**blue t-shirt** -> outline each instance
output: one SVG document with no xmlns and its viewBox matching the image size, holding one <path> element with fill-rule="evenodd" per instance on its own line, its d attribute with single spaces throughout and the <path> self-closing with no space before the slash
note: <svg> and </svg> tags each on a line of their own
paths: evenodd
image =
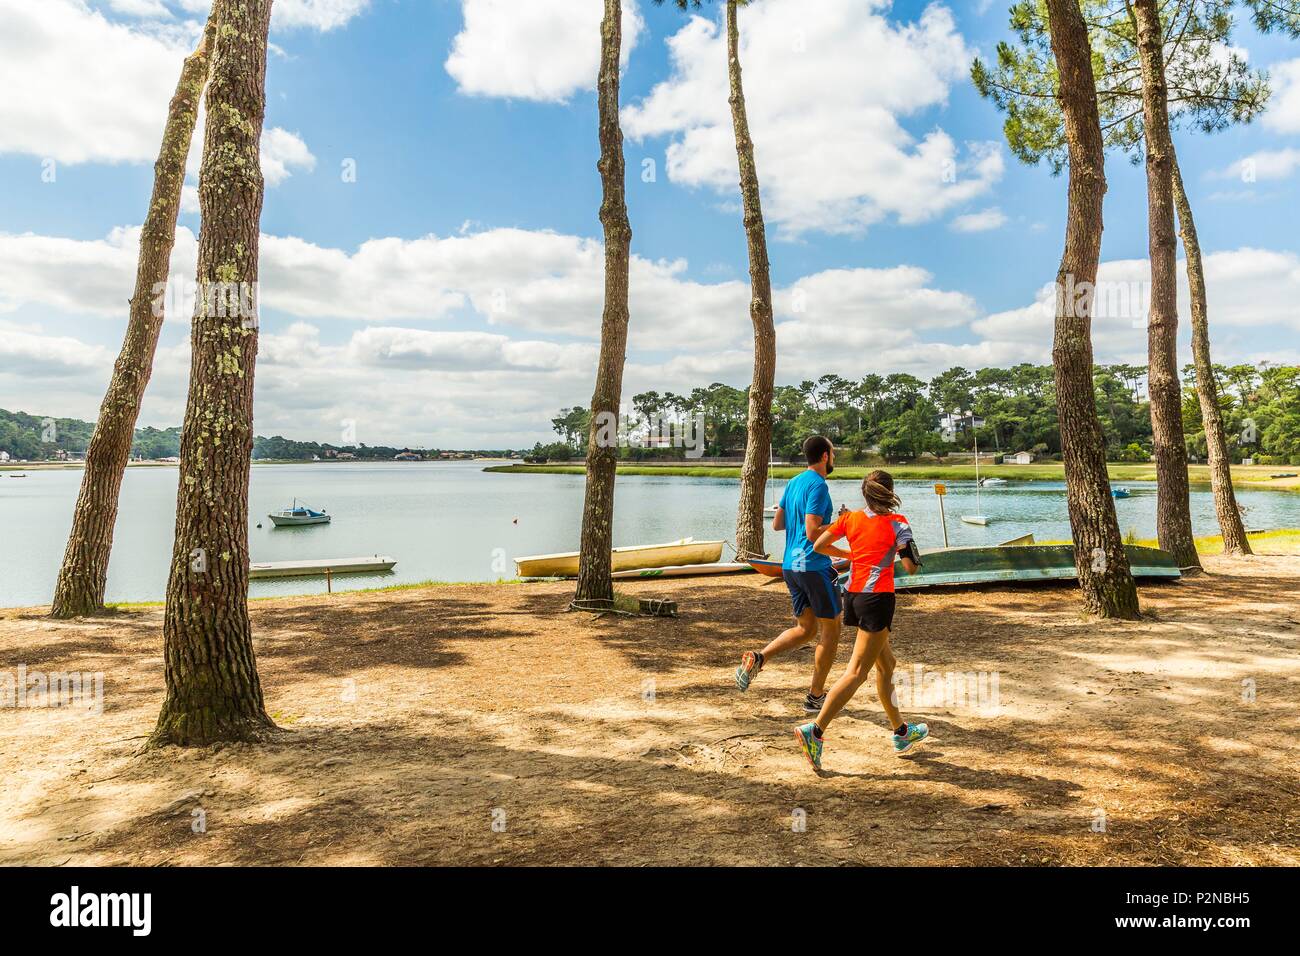
<svg viewBox="0 0 1300 956">
<path fill-rule="evenodd" d="M 814 571 L 831 569 L 830 557 L 815 552 L 807 537 L 805 517 L 809 515 L 818 515 L 828 524 L 833 517 L 833 505 L 826 480 L 814 470 L 805 470 L 786 486 L 780 505 L 785 514 L 786 542 L 782 568 L 800 571 Z"/>
</svg>

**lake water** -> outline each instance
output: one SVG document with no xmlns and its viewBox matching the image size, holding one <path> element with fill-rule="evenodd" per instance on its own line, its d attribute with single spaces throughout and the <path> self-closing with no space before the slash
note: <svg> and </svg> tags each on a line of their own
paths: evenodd
<svg viewBox="0 0 1300 956">
<path fill-rule="evenodd" d="M 391 574 L 337 578 L 335 587 L 354 588 L 430 580 L 473 581 L 513 577 L 515 556 L 577 549 L 584 483 L 582 475 L 485 474 L 482 463 L 388 463 L 257 465 L 252 469 L 250 547 L 252 561 L 391 555 L 399 563 Z M 0 608 L 50 602 L 81 478 L 80 470 L 32 470 L 22 480 L 0 471 Z M 733 539 L 738 480 L 649 476 L 619 478 L 615 514 L 614 545 L 663 542 L 685 537 Z M 124 479 L 107 592 L 108 601 L 156 601 L 164 595 L 172 544 L 177 471 L 174 467 L 129 468 Z M 993 520 L 987 528 L 963 524 L 958 517 L 976 510 L 974 483 L 950 482 L 946 505 L 951 545 L 994 544 L 1032 531 L 1041 541 L 1070 538 L 1063 482 L 1012 482 L 982 491 L 982 512 Z M 1300 494 L 1264 490 L 1238 492 L 1250 528 L 1300 527 Z M 899 482 L 904 507 L 923 549 L 943 546 L 939 512 L 931 481 Z M 1129 482 L 1134 497 L 1116 502 L 1121 529 L 1155 537 L 1155 485 Z M 330 525 L 275 529 L 265 514 L 288 505 L 295 498 L 334 515 Z M 252 596 L 324 592 L 323 578 L 252 581 Z M 1193 486 L 1192 511 L 1197 534 L 1218 533 L 1208 486 Z M 834 503 L 861 506 L 857 481 L 831 481 Z M 768 531 L 768 550 L 780 552 L 784 536 Z M 785 483 L 773 481 L 773 501 Z"/>
</svg>

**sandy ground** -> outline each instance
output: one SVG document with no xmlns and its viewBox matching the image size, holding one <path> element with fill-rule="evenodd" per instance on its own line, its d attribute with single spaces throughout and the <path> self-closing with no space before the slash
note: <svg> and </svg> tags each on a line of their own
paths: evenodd
<svg viewBox="0 0 1300 956">
<path fill-rule="evenodd" d="M 682 609 L 676 621 L 566 614 L 567 585 L 468 586 L 253 602 L 253 618 L 267 706 L 285 732 L 272 745 L 138 752 L 162 698 L 161 609 L 129 611 L 87 623 L 50 622 L 37 609 L 0 611 L 0 670 L 104 671 L 103 714 L 74 709 L 0 710 L 0 863 L 75 864 L 1300 864 L 1300 557 L 1208 561 L 1212 574 L 1142 591 L 1148 618 L 1138 625 L 1087 623 L 1071 587 L 949 591 L 901 597 L 894 643 L 901 668 L 998 675 L 997 702 L 936 695 L 904 711 L 932 728 L 932 742 L 911 757 L 894 757 L 871 682 L 829 733 L 824 773 L 815 775 L 793 743 L 812 655 L 807 650 L 770 666 L 745 696 L 735 690 L 730 673 L 742 651 L 762 644 L 788 620 L 785 593 L 754 578 L 630 585 L 626 592 L 675 597 Z"/>
</svg>

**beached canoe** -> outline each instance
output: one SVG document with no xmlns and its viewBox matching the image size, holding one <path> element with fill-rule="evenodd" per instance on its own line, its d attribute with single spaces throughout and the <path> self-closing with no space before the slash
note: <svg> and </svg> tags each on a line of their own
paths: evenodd
<svg viewBox="0 0 1300 956">
<path fill-rule="evenodd" d="M 249 579 L 306 576 L 325 576 L 327 571 L 331 574 L 383 573 L 389 571 L 397 564 L 396 560 L 386 556 L 375 555 L 367 557 L 250 563 Z"/>
<path fill-rule="evenodd" d="M 612 552 L 612 571 L 615 572 L 719 563 L 724 541 L 696 541 L 690 537 L 678 541 L 661 544 L 615 548 Z M 556 553 L 515 558 L 518 576 L 527 578 L 552 577 L 577 577 L 579 552 Z"/>
<path fill-rule="evenodd" d="M 666 578 L 708 576 L 741 573 L 753 573 L 754 569 L 749 563 L 729 562 L 719 562 L 710 564 L 684 565 L 656 568 L 637 569 L 614 572 L 611 576 L 615 579 Z"/>
<path fill-rule="evenodd" d="M 923 565 L 916 575 L 907 575 L 900 565 L 895 566 L 895 587 L 899 591 L 937 586 L 1032 582 L 1075 579 L 1077 575 L 1073 545 L 1031 545 L 1023 546 L 955 549 L 923 553 Z M 1182 573 L 1172 555 L 1157 549 L 1125 545 L 1134 577 L 1141 579 L 1178 579 Z"/>
</svg>

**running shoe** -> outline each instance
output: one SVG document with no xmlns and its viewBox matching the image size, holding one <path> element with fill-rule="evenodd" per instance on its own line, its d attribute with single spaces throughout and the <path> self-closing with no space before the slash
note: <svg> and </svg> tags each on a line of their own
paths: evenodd
<svg viewBox="0 0 1300 956">
<path fill-rule="evenodd" d="M 827 699 L 827 693 L 824 693 L 818 697 L 813 696 L 811 693 L 807 694 L 803 703 L 803 709 L 806 713 L 813 714 L 819 714 Z"/>
<path fill-rule="evenodd" d="M 754 678 L 761 669 L 761 660 L 756 652 L 747 652 L 743 655 L 741 665 L 735 670 L 735 682 L 741 691 L 746 691 Z"/>
<path fill-rule="evenodd" d="M 906 728 L 906 733 L 902 735 L 895 733 L 892 738 L 896 755 L 902 755 L 928 738 L 929 731 L 926 723 L 907 723 Z"/>
<path fill-rule="evenodd" d="M 809 723 L 795 728 L 795 735 L 806 757 L 814 770 L 821 771 L 821 761 L 824 745 L 824 741 L 816 736 L 815 729 L 815 723 Z"/>
</svg>

